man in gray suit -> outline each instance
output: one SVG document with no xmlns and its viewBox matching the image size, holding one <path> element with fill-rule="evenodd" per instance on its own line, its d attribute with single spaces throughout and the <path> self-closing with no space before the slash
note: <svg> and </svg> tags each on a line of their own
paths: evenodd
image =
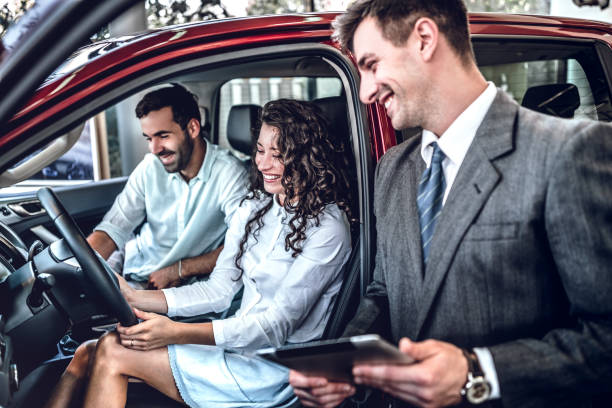
<svg viewBox="0 0 612 408">
<path fill-rule="evenodd" d="M 445 406 L 460 403 L 499 405 L 513 407 L 560 406 L 588 406 L 612 388 L 612 130 L 608 125 L 559 119 L 526 110 L 483 78 L 477 67 L 470 43 L 465 7 L 461 0 L 357 0 L 337 22 L 336 33 L 341 43 L 353 51 L 361 74 L 360 98 L 366 104 L 377 102 L 384 105 L 395 129 L 421 127 L 423 132 L 390 150 L 379 163 L 376 174 L 374 204 L 377 226 L 377 252 L 373 283 L 345 334 L 366 333 L 382 315 L 390 318 L 391 339 L 417 363 L 404 366 L 354 366 L 354 383 L 375 387 L 394 397 L 396 405 Z M 352 384 L 335 383 L 290 372 L 290 382 L 305 406 L 335 406 L 356 391 Z"/>
</svg>

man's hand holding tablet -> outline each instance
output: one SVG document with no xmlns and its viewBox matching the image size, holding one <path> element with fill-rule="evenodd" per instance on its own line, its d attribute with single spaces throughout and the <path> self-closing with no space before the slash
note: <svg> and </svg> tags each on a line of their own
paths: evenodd
<svg viewBox="0 0 612 408">
<path fill-rule="evenodd" d="M 277 348 L 268 348 L 259 350 L 255 353 L 259 356 L 290 368 L 309 376 L 323 377 L 335 381 L 351 381 L 353 366 L 361 364 L 375 365 L 380 364 L 394 364 L 403 365 L 413 363 L 414 359 L 403 353 L 396 347 L 387 342 L 377 335 L 369 334 L 338 339 L 318 341 L 302 344 L 289 345 Z"/>
<path fill-rule="evenodd" d="M 376 365 L 402 365 L 411 364 L 414 360 L 377 335 L 363 335 L 333 340 L 319 341 L 303 344 L 258 350 L 257 354 L 262 357 L 286 366 L 290 368 L 289 380 L 296 394 L 300 399 L 303 405 L 309 407 L 334 407 L 355 393 L 355 387 L 352 383 L 353 379 L 352 373 L 353 367 L 359 364 Z"/>
</svg>

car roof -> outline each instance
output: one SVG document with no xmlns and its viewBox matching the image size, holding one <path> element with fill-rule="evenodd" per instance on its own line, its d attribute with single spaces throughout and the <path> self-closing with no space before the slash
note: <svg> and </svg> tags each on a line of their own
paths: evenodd
<svg viewBox="0 0 612 408">
<path fill-rule="evenodd" d="M 74 93 L 86 86 L 99 88 L 121 76 L 132 75 L 139 70 L 150 68 L 184 56 L 205 55 L 217 52 L 222 48 L 227 51 L 267 45 L 309 41 L 326 43 L 340 48 L 331 41 L 332 23 L 339 12 L 327 13 L 295 14 L 222 19 L 166 27 L 119 38 L 111 39 L 89 45 L 80 49 L 49 78 L 37 91 L 24 108 L 13 117 L 14 129 L 38 112 L 51 107 L 59 109 L 53 102 Z M 469 17 L 471 33 L 475 36 L 513 36 L 533 38 L 557 38 L 598 40 L 612 47 L 612 26 L 607 23 L 571 18 L 495 13 L 471 13 Z M 10 142 L 11 136 L 23 133 L 23 129 L 15 133 L 10 131 L 0 139 L 0 145 Z"/>
<path fill-rule="evenodd" d="M 331 24 L 339 12 L 258 16 L 230 18 L 183 24 L 154 29 L 128 36 L 100 41 L 81 48 L 76 52 L 45 81 L 32 101 L 55 89 L 52 83 L 99 58 L 98 71 L 103 67 L 111 67 L 146 54 L 153 54 L 191 42 L 223 38 L 229 42 L 236 37 L 259 36 L 263 40 L 273 41 L 274 34 L 302 31 L 301 38 L 308 37 L 313 40 L 320 39 L 329 39 L 332 33 Z M 520 14 L 488 13 L 469 13 L 469 21 L 472 35 L 488 34 L 595 39 L 605 42 L 612 48 L 612 25 L 608 23 L 574 18 L 543 16 Z M 77 74 L 71 82 L 78 83 L 80 77 L 86 77 L 87 71 Z"/>
<path fill-rule="evenodd" d="M 209 37 L 214 34 L 208 32 L 213 24 L 220 29 L 216 33 L 222 32 L 228 35 L 237 32 L 248 31 L 277 30 L 283 27 L 319 29 L 327 29 L 339 12 L 327 12 L 329 13 L 293 14 L 269 16 L 256 16 L 237 18 L 227 18 L 202 22 L 188 23 L 150 30 L 126 36 L 102 40 L 80 48 L 46 80 L 43 86 L 62 76 L 75 70 L 86 63 L 115 49 L 136 44 L 149 38 L 157 38 L 169 32 L 188 34 L 187 38 L 195 37 L 200 38 Z M 559 30 L 565 31 L 565 36 L 574 34 L 598 39 L 606 42 L 612 46 L 612 39 L 608 38 L 612 31 L 612 25 L 602 22 L 574 18 L 520 14 L 490 13 L 469 13 L 472 34 L 478 34 L 482 31 L 492 31 L 491 25 L 506 26 L 537 27 L 540 35 L 559 34 Z"/>
</svg>

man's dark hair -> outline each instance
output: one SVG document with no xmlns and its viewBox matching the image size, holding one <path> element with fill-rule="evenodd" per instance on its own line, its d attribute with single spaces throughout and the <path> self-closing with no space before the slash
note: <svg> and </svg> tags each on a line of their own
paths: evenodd
<svg viewBox="0 0 612 408">
<path fill-rule="evenodd" d="M 405 44 L 413 30 L 415 22 L 422 17 L 431 18 L 437 25 L 440 31 L 446 38 L 451 46 L 464 62 L 475 61 L 474 55 L 470 39 L 466 8 L 463 0 L 357 0 L 349 6 L 346 12 L 337 17 L 333 24 L 334 28 L 334 39 L 353 52 L 353 38 L 358 25 L 367 17 L 373 17 L 381 29 L 384 38 L 388 40 L 394 45 L 399 47 Z"/>
<path fill-rule="evenodd" d="M 140 119 L 148 114 L 152 111 L 156 111 L 166 107 L 171 107 L 173 114 L 173 120 L 178 123 L 181 129 L 185 130 L 190 120 L 194 118 L 201 124 L 201 117 L 197 101 L 197 96 L 190 92 L 181 85 L 173 83 L 171 87 L 166 87 L 149 92 L 140 100 L 135 109 L 136 116 Z"/>
</svg>

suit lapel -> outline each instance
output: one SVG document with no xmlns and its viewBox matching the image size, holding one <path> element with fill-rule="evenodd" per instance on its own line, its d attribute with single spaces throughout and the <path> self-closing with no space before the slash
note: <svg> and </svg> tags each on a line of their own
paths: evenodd
<svg viewBox="0 0 612 408">
<path fill-rule="evenodd" d="M 515 120 L 519 106 L 499 89 L 496 97 L 477 132 L 460 168 L 438 221 L 430 249 L 429 262 L 425 275 L 422 294 L 413 338 L 417 340 L 436 296 L 449 271 L 456 252 L 463 238 L 499 181 L 501 176 L 492 163 L 494 159 L 512 150 Z"/>
</svg>

